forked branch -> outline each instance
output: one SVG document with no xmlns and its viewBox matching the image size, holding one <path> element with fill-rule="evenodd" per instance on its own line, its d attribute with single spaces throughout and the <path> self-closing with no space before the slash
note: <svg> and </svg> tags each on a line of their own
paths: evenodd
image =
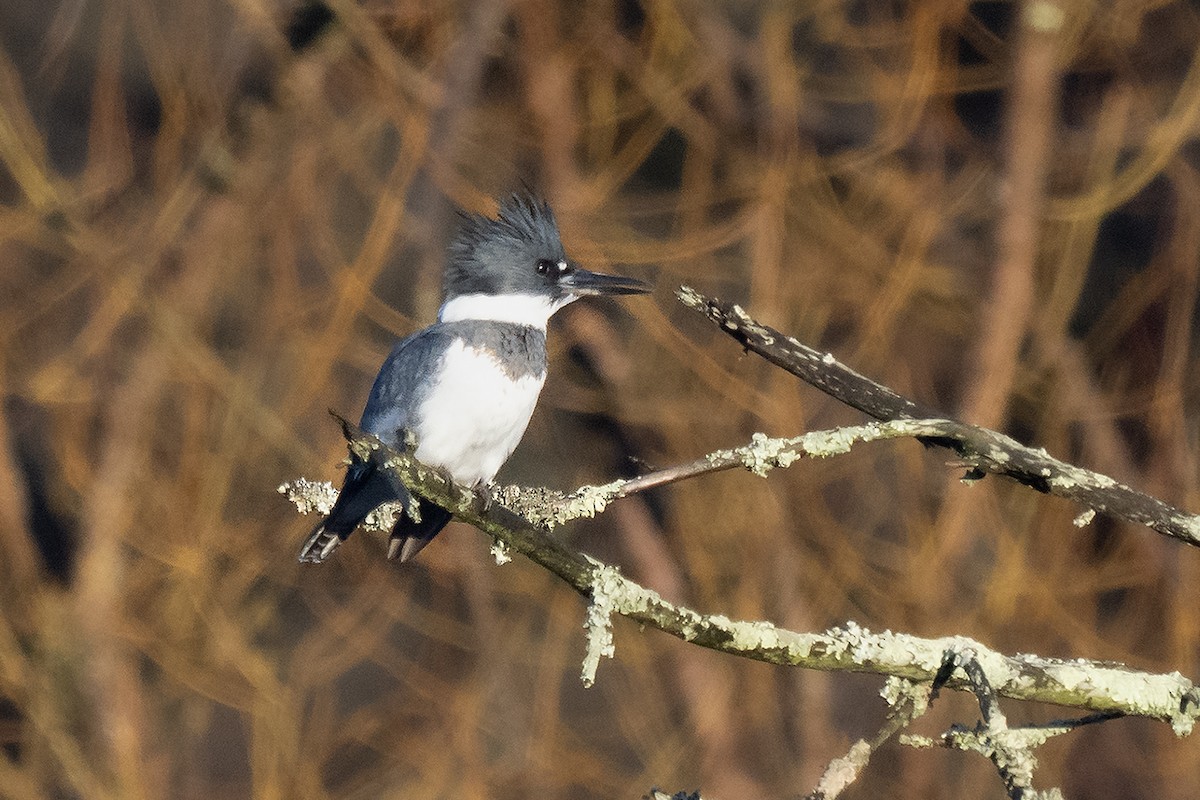
<svg viewBox="0 0 1200 800">
<path fill-rule="evenodd" d="M 956 452 L 962 463 L 970 468 L 969 476 L 1002 475 L 1039 491 L 1072 500 L 1085 508 L 1076 521 L 1080 525 L 1086 524 L 1096 512 L 1142 525 L 1194 546 L 1200 546 L 1200 518 L 1122 484 L 1112 478 L 1053 458 L 1043 449 L 1030 448 L 998 432 L 954 420 L 910 400 L 847 367 L 829 353 L 823 353 L 753 319 L 737 305 L 707 297 L 686 286 L 676 294 L 684 305 L 705 315 L 746 348 L 842 402 L 879 420 L 943 419 L 944 423 L 939 435 L 919 437 L 928 444 L 949 448 Z"/>
<path fill-rule="evenodd" d="M 1190 733 L 1200 713 L 1200 689 L 1179 673 L 1164 675 L 1141 672 L 1108 662 L 1051 659 L 1030 655 L 1005 656 L 964 637 L 927 639 L 891 632 L 873 633 L 852 623 L 820 633 L 794 632 L 763 622 L 736 621 L 719 614 L 705 614 L 671 603 L 622 575 L 619 571 L 567 546 L 547 530 L 495 502 L 487 502 L 474 491 L 451 483 L 440 473 L 346 424 L 349 446 L 356 455 L 394 473 L 412 491 L 450 510 L 456 517 L 489 533 L 502 548 L 520 553 L 555 574 L 590 601 L 589 654 L 584 666 L 584 683 L 592 682 L 600 657 L 613 655 L 611 617 L 618 614 L 704 647 L 770 663 L 822 670 L 871 673 L 931 683 L 939 673 L 946 650 L 969 648 L 975 652 L 998 696 L 1045 702 L 1097 712 L 1115 712 L 1167 721 L 1180 736 Z M 304 481 L 280 487 L 300 508 L 312 510 L 328 499 L 328 488 Z M 970 691 L 973 687 L 964 677 L 952 676 L 945 683 L 949 688 Z"/>
<path fill-rule="evenodd" d="M 600 513 L 612 499 L 710 472 L 742 467 L 761 475 L 805 457 L 826 457 L 846 452 L 857 443 L 904 436 L 955 451 L 970 480 L 994 473 L 1085 506 L 1075 523 L 1085 525 L 1096 511 L 1141 524 L 1193 545 L 1200 545 L 1200 519 L 1104 476 L 1066 463 L 994 431 L 948 419 L 847 368 L 828 353 L 821 353 L 753 320 L 742 309 L 682 288 L 679 299 L 707 316 L 746 347 L 879 422 L 779 439 L 756 434 L 752 442 L 645 475 L 563 494 L 545 489 L 502 488 L 489 500 L 342 421 L 351 453 L 395 474 L 410 489 L 492 536 L 499 562 L 513 550 L 560 577 L 589 601 L 583 683 L 592 684 L 601 658 L 614 655 L 612 616 L 621 615 L 701 646 L 765 662 L 821 670 L 871 673 L 888 676 L 893 708 L 879 733 L 833 761 L 810 798 L 832 798 L 855 779 L 876 749 L 920 716 L 941 686 L 976 694 L 983 717 L 976 729 L 955 727 L 937 741 L 902 735 L 901 742 L 916 746 L 939 745 L 981 752 L 993 760 L 1012 798 L 1041 796 L 1032 790 L 1032 750 L 1048 738 L 1083 724 L 1121 716 L 1141 716 L 1168 722 L 1178 735 L 1189 735 L 1200 715 L 1200 689 L 1183 675 L 1142 673 L 1112 662 L 1049 659 L 1033 655 L 1006 656 L 965 637 L 926 639 L 891 632 L 873 633 L 853 623 L 819 633 L 794 632 L 763 622 L 738 621 L 672 604 L 609 566 L 571 548 L 549 533 L 554 524 Z M 1012 729 L 998 708 L 998 697 L 1045 702 L 1092 712 L 1078 721 Z M 279 487 L 303 512 L 326 511 L 337 495 L 330 484 L 300 480 Z M 386 507 L 367 526 L 388 527 Z"/>
</svg>

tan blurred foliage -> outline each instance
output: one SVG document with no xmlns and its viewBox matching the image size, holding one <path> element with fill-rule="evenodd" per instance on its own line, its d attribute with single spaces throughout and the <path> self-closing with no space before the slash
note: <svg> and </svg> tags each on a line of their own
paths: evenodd
<svg viewBox="0 0 1200 800">
<path fill-rule="evenodd" d="M 286 478 L 338 478 L 343 445 L 326 407 L 355 416 L 390 342 L 433 318 L 453 205 L 480 211 L 525 180 L 555 204 L 569 249 L 583 262 L 656 280 L 653 298 L 574 305 L 552 327 L 552 374 L 530 433 L 500 478 L 567 489 L 742 442 L 755 430 L 784 435 L 858 418 L 736 347 L 672 300 L 680 282 L 729 299 L 916 399 L 994 426 L 1191 510 L 1198 510 L 1194 313 L 1200 248 L 1200 18 L 1188 2 L 1074 4 L 1050 35 L 1020 35 L 1010 3 L 634 3 L 331 1 L 337 19 L 257 0 L 70 0 L 53 10 L 34 0 L 8 0 L 0 10 L 0 381 L 5 401 L 0 422 L 0 797 L 637 798 L 655 784 L 720 798 L 793 797 L 810 790 L 824 764 L 883 718 L 877 678 L 803 673 L 738 661 L 617 622 L 617 652 L 590 691 L 580 688 L 582 600 L 525 562 L 495 567 L 480 534 L 455 524 L 409 568 L 384 562 L 380 539 L 358 535 L 320 569 L 294 563 L 307 527 L 274 491 Z M 726 472 L 626 500 L 563 534 L 668 597 L 707 610 L 813 630 L 847 620 L 924 635 L 966 634 L 1005 651 L 1121 660 L 1144 669 L 1200 676 L 1200 555 L 1145 530 L 1101 520 L 1076 532 L 1071 505 L 995 479 L 963 487 L 938 453 L 895 441 L 759 479 Z M 1197 746 L 1150 722 L 1113 721 L 1043 747 L 1038 782 L 1079 798 L 1200 796 Z M 983 758 L 889 746 L 847 797 L 1000 797 L 1000 784 Z M 970 697 L 945 697 L 918 729 L 929 734 L 976 717 Z M 1010 720 L 1052 718 L 1056 709 L 1009 705 Z"/>
</svg>

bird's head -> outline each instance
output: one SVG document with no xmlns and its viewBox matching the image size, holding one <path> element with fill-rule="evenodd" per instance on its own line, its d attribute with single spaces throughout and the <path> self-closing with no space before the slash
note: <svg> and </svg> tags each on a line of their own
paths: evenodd
<svg viewBox="0 0 1200 800">
<path fill-rule="evenodd" d="M 618 295 L 647 293 L 651 287 L 636 279 L 593 272 L 582 268 L 566 255 L 553 212 L 547 203 L 526 195 L 514 195 L 502 204 L 496 219 L 474 214 L 465 215 L 462 227 L 450 246 L 444 279 L 444 303 L 438 318 L 443 321 L 471 319 L 503 321 L 542 326 L 555 311 L 584 295 Z"/>
</svg>

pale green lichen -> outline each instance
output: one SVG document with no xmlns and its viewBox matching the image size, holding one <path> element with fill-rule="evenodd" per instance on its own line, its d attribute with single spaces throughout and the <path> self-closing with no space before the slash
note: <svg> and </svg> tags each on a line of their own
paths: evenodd
<svg viewBox="0 0 1200 800">
<path fill-rule="evenodd" d="M 390 531 L 393 527 L 400 514 L 404 512 L 404 506 L 398 502 L 389 502 L 380 506 L 368 514 L 363 523 L 366 529 L 376 531 Z M 413 511 L 415 522 L 418 513 L 414 505 Z"/>
<path fill-rule="evenodd" d="M 879 692 L 880 695 L 889 706 L 894 706 L 904 698 L 910 694 L 913 682 L 907 679 L 894 676 L 889 676 L 885 681 Z"/>
<path fill-rule="evenodd" d="M 732 634 L 732 642 L 737 649 L 747 651 L 780 649 L 782 646 L 779 635 L 779 630 L 772 624 L 766 621 L 734 622 L 725 618 L 723 627 Z"/>
<path fill-rule="evenodd" d="M 542 527 L 549 528 L 555 514 L 555 509 L 565 501 L 566 495 L 562 492 L 542 487 L 525 487 L 509 485 L 505 486 L 493 487 L 491 494 L 493 501 L 511 510 L 531 522 Z"/>
<path fill-rule="evenodd" d="M 850 451 L 855 443 L 894 438 L 930 435 L 939 421 L 909 420 L 896 420 L 885 423 L 874 422 L 866 424 L 813 432 L 790 438 L 773 438 L 759 432 L 752 435 L 750 444 L 734 449 L 714 452 L 707 457 L 713 463 L 738 459 L 748 471 L 764 477 L 775 467 L 787 467 L 804 457 L 825 458 L 843 454 Z"/>
<path fill-rule="evenodd" d="M 435 496 L 429 498 L 453 512 L 469 509 L 475 503 L 477 495 L 471 488 L 455 483 L 446 473 L 417 461 L 409 453 L 402 456 L 393 456 L 384 462 L 383 468 L 401 476 L 409 474 L 415 478 L 414 486 L 434 484 L 435 489 L 438 484 L 446 484 L 441 491 L 445 499 Z"/>
<path fill-rule="evenodd" d="M 497 565 L 501 566 L 510 562 L 511 557 L 508 545 L 498 539 L 494 539 L 490 551 Z"/>
<path fill-rule="evenodd" d="M 1056 661 L 1030 656 L 1005 657 L 962 637 L 928 640 L 892 633 L 873 634 L 852 622 L 822 634 L 801 634 L 780 629 L 766 622 L 737 622 L 722 616 L 707 617 L 665 604 L 657 594 L 626 580 L 614 569 L 594 562 L 592 602 L 588 612 L 588 654 L 581 674 L 586 686 L 593 682 L 600 658 L 613 655 L 611 620 L 613 613 L 643 615 L 650 609 L 670 609 L 685 639 L 711 639 L 714 629 L 727 633 L 732 650 L 771 650 L 790 663 L 805 664 L 815 658 L 823 670 L 842 664 L 869 665 L 871 669 L 899 670 L 903 676 L 931 675 L 936 672 L 947 649 L 974 648 L 984 672 L 1000 695 L 1027 697 L 1102 710 L 1113 709 L 1169 721 L 1177 736 L 1189 735 L 1200 712 L 1200 692 L 1182 674 L 1154 675 L 1134 672 L 1122 666 L 1082 661 Z M 905 421 L 774 440 L 759 433 L 748 447 L 758 451 L 752 462 L 765 470 L 808 454 L 842 452 L 854 442 L 905 435 L 936 435 L 938 421 Z M 278 487 L 303 513 L 328 513 L 337 495 L 331 484 L 298 479 Z M 554 498 L 567 507 L 565 519 L 583 509 L 599 512 L 619 491 L 620 481 L 597 487 L 583 487 L 568 504 L 567 497 L 549 492 L 540 499 Z M 373 527 L 388 529 L 399 504 L 376 512 Z M 738 462 L 740 450 L 730 450 L 727 462 Z M 455 495 L 470 501 L 474 495 L 464 488 Z M 407 463 L 408 474 L 422 474 Z M 1200 528 L 1195 517 L 1185 522 Z"/>
<path fill-rule="evenodd" d="M 1200 712 L 1200 693 L 1182 674 L 1158 675 L 1134 672 L 1123 666 L 1082 660 L 1060 661 L 1028 655 L 1006 657 L 964 636 L 928 640 L 888 631 L 873 633 L 851 621 L 816 635 L 799 634 L 759 622 L 737 622 L 716 614 L 684 626 L 684 638 L 691 639 L 715 628 L 730 634 L 735 649 L 786 650 L 790 663 L 803 663 L 818 645 L 821 660 L 856 664 L 886 664 L 919 675 L 934 675 L 939 669 L 947 652 L 972 654 L 997 693 L 1021 698 L 1034 694 L 1047 701 L 1096 708 L 1120 708 L 1141 715 L 1170 721 L 1175 732 L 1181 736 L 1189 734 Z M 898 698 L 899 684 L 886 688 L 892 698 Z"/>
<path fill-rule="evenodd" d="M 566 495 L 563 501 L 556 510 L 554 524 L 560 524 L 567 521 L 580 518 L 591 518 L 603 512 L 609 502 L 618 497 L 627 480 L 619 479 L 606 484 L 600 485 L 585 485 Z"/>
<path fill-rule="evenodd" d="M 849 452 L 856 441 L 868 441 L 880 437 L 883 427 L 877 423 L 870 423 L 866 425 L 834 429 L 829 431 L 812 432 L 800 437 L 800 445 L 805 453 L 813 457 L 825 458 Z"/>
<path fill-rule="evenodd" d="M 814 638 L 811 634 L 802 634 L 779 628 L 770 622 L 733 620 L 723 614 L 699 615 L 687 609 L 675 609 L 677 613 L 691 616 L 683 625 L 684 638 L 690 641 L 718 630 L 727 637 L 729 648 L 736 652 L 765 652 L 772 651 L 786 653 L 788 663 L 799 663 L 809 657 Z"/>
<path fill-rule="evenodd" d="M 711 627 L 707 620 L 689 609 L 676 608 L 663 600 L 659 594 L 624 578 L 616 567 L 606 565 L 586 555 L 586 559 L 592 567 L 589 583 L 590 602 L 584 627 L 587 632 L 587 650 L 581 670 L 581 679 L 586 688 L 593 685 L 600 658 L 614 656 L 615 650 L 612 633 L 612 616 L 616 614 L 627 616 L 643 615 L 654 609 L 669 611 L 681 618 L 684 630 L 692 633 L 684 638 L 694 638 Z"/>
<path fill-rule="evenodd" d="M 829 764 L 820 778 L 815 788 L 814 795 L 822 797 L 838 797 L 845 788 L 855 781 L 860 773 L 869 761 L 872 751 L 871 744 L 861 739 L 853 744 L 845 755 L 834 758 Z"/>
<path fill-rule="evenodd" d="M 1187 532 L 1193 542 L 1200 541 L 1200 515 L 1178 514 L 1173 514 L 1169 519 L 1170 524 Z"/>
<path fill-rule="evenodd" d="M 690 642 L 695 640 L 703 633 L 710 629 L 710 627 L 702 616 L 697 614 L 690 618 L 682 624 L 680 632 L 683 639 Z"/>
<path fill-rule="evenodd" d="M 832 448 L 827 449 L 827 442 L 810 434 L 792 438 L 774 438 L 757 431 L 751 438 L 751 443 L 727 452 L 737 458 L 747 470 L 761 477 L 766 477 L 771 470 L 777 468 L 787 468 L 807 454 L 824 455 L 833 454 Z M 826 435 L 837 433 L 836 431 L 821 432 Z"/>
<path fill-rule="evenodd" d="M 1200 688 L 1191 685 L 1189 681 L 1176 671 L 1172 675 L 1177 676 L 1181 686 L 1180 701 L 1176 713 L 1172 715 L 1170 722 L 1173 731 L 1177 737 L 1185 737 L 1192 733 L 1196 720 L 1196 716 L 1200 708 Z"/>
<path fill-rule="evenodd" d="M 331 511 L 338 495 L 337 491 L 328 481 L 312 481 L 302 477 L 281 484 L 277 489 L 279 493 L 284 495 L 288 501 L 293 503 L 299 512 L 306 515 L 314 513 L 327 514 Z"/>
<path fill-rule="evenodd" d="M 1096 514 L 1095 509 L 1087 509 L 1076 516 L 1073 520 L 1073 524 L 1075 527 L 1082 528 L 1092 522 Z"/>
<path fill-rule="evenodd" d="M 902 745 L 918 749 L 927 749 L 937 747 L 939 743 L 930 737 L 916 734 L 900 734 L 897 738 L 898 742 Z"/>
<path fill-rule="evenodd" d="M 492 493 L 493 499 L 538 526 L 551 529 L 575 519 L 593 517 L 603 512 L 609 502 L 619 496 L 627 481 L 618 480 L 602 485 L 585 485 L 568 494 L 540 487 L 519 487 L 513 486 L 497 487 Z"/>
<path fill-rule="evenodd" d="M 599 566 L 592 573 L 590 600 L 584 627 L 586 631 L 587 648 L 581 671 L 581 681 L 587 689 L 594 685 L 597 670 L 602 657 L 613 657 L 615 653 L 612 625 L 612 615 L 616 611 L 617 599 L 622 593 L 625 581 L 615 567 Z"/>
<path fill-rule="evenodd" d="M 780 454 L 789 443 L 795 444 L 795 440 L 774 439 L 761 432 L 757 432 L 752 435 L 751 444 L 736 449 L 736 452 L 746 469 L 761 477 L 766 477 L 771 470 L 778 465 L 778 459 Z"/>
<path fill-rule="evenodd" d="M 1075 725 L 1052 725 L 1016 728 L 1009 728 L 1001 716 L 999 722 L 985 729 L 978 727 L 972 730 L 957 726 L 941 736 L 943 744 L 957 749 L 976 752 L 991 760 L 1009 786 L 1022 788 L 1021 797 L 1033 800 L 1062 800 L 1063 796 L 1058 788 L 1032 790 L 1033 777 L 1038 763 L 1033 751 L 1053 737 L 1070 732 Z M 932 746 L 934 742 L 923 737 L 901 737 L 901 742 L 914 746 Z"/>
<path fill-rule="evenodd" d="M 1111 477 L 1051 459 L 1043 450 L 1039 452 L 1053 463 L 1053 469 L 1046 467 L 1041 470 L 1042 477 L 1046 477 L 1051 486 L 1060 490 L 1072 489 L 1080 486 L 1104 489 L 1126 488 Z"/>
<path fill-rule="evenodd" d="M 325 516 L 332 510 L 339 492 L 327 481 L 313 481 L 303 478 L 298 478 L 280 485 L 277 490 L 293 503 L 302 514 L 318 513 Z M 397 517 L 403 510 L 403 506 L 398 502 L 389 502 L 378 507 L 367 516 L 362 524 L 369 530 L 379 531 L 391 529 Z"/>
<path fill-rule="evenodd" d="M 1022 729 L 1016 730 L 1005 727 L 983 730 L 970 730 L 958 727 L 943 735 L 943 740 L 948 746 L 965 751 L 976 752 L 990 759 L 1013 785 L 1030 788 L 1037 762 L 1032 750 L 1055 734 L 1038 729 Z"/>
<path fill-rule="evenodd" d="M 930 693 L 930 683 L 919 683 L 909 679 L 889 675 L 880 691 L 880 696 L 893 708 L 903 702 L 911 702 L 913 707 L 910 715 L 912 719 L 923 715 L 928 708 Z"/>
</svg>

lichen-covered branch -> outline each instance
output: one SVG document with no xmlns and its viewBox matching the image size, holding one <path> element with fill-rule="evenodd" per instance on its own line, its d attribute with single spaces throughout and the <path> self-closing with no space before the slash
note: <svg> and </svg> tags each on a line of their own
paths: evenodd
<svg viewBox="0 0 1200 800">
<path fill-rule="evenodd" d="M 795 437 L 769 437 L 762 433 L 755 433 L 748 444 L 715 451 L 688 462 L 658 470 L 634 478 L 617 480 L 603 485 L 585 485 L 567 494 L 538 487 L 501 486 L 493 493 L 495 498 L 527 519 L 550 529 L 574 519 L 597 516 L 613 501 L 642 491 L 702 475 L 741 467 L 764 478 L 774 468 L 787 468 L 803 457 L 825 458 L 846 453 L 856 444 L 896 438 L 922 439 L 939 436 L 953 424 L 944 420 L 915 420 L 904 419 L 811 432 Z"/>
<path fill-rule="evenodd" d="M 1079 719 L 1026 726 L 1010 726 L 999 705 L 999 699 L 973 647 L 958 641 L 944 652 L 941 667 L 931 683 L 920 683 L 898 678 L 890 678 L 880 693 L 891 707 L 875 737 L 857 740 L 844 755 L 833 759 L 806 800 L 834 800 L 859 776 L 876 750 L 898 733 L 901 744 L 922 748 L 938 746 L 979 753 L 993 762 L 1010 798 L 1022 800 L 1062 800 L 1058 789 L 1038 791 L 1032 788 L 1033 771 L 1037 763 L 1033 751 L 1049 739 L 1078 727 L 1124 716 L 1119 712 L 1096 713 Z M 927 711 L 949 679 L 961 669 L 980 707 L 982 721 L 972 728 L 956 724 L 937 740 L 901 732 Z"/>
<path fill-rule="evenodd" d="M 981 710 L 981 721 L 973 730 L 959 726 L 954 729 L 955 746 L 976 751 L 986 756 L 993 762 L 1012 800 L 1020 800 L 1033 790 L 1032 783 L 1036 760 L 1032 751 L 1049 737 L 1028 736 L 1028 731 L 1010 728 L 991 683 L 974 650 L 969 647 L 946 652 L 944 666 L 948 674 L 954 669 L 961 669 L 970 683 Z"/>
<path fill-rule="evenodd" d="M 1090 715 L 1079 719 L 1024 726 L 1010 726 L 999 705 L 999 699 L 977 654 L 971 647 L 946 650 L 941 671 L 934 683 L 930 701 L 936 698 L 939 686 L 957 670 L 961 670 L 972 687 L 981 711 L 981 721 L 971 729 L 957 724 L 936 740 L 921 736 L 901 735 L 901 743 L 916 747 L 939 746 L 978 753 L 992 761 L 1011 800 L 1061 800 L 1062 794 L 1058 789 L 1036 790 L 1032 786 L 1033 772 L 1037 764 L 1033 751 L 1051 738 L 1082 726 L 1119 717 L 1120 712 L 1108 712 Z"/>
<path fill-rule="evenodd" d="M 703 614 L 669 602 L 603 564 L 567 546 L 544 529 L 495 502 L 489 503 L 468 488 L 454 485 L 435 470 L 346 425 L 352 451 L 383 469 L 392 470 L 412 491 L 452 511 L 460 519 L 480 528 L 505 546 L 553 572 L 593 603 L 589 624 L 607 626 L 614 613 L 701 646 L 765 662 L 830 671 L 852 671 L 891 676 L 930 683 L 939 672 L 947 648 L 972 648 L 998 696 L 1038 701 L 1101 712 L 1117 712 L 1167 721 L 1179 735 L 1189 734 L 1200 712 L 1200 690 L 1179 672 L 1165 675 L 1139 672 L 1120 665 L 1083 660 L 1058 660 L 1029 655 L 1005 656 L 964 638 L 925 639 L 888 631 L 874 634 L 852 623 L 820 633 L 793 632 L 765 622 L 736 621 L 719 614 Z M 281 487 L 299 506 L 311 509 L 321 501 L 307 495 L 313 485 L 296 483 Z M 601 631 L 591 635 L 593 661 L 612 653 L 611 641 Z M 950 677 L 947 687 L 970 690 L 970 683 L 961 677 Z"/>
<path fill-rule="evenodd" d="M 880 730 L 870 739 L 858 739 L 849 749 L 846 754 L 833 759 L 823 773 L 813 791 L 806 796 L 805 800 L 834 800 L 857 779 L 869 762 L 871 757 L 881 746 L 923 714 L 928 709 L 931 698 L 931 685 L 898 678 L 890 678 L 881 695 L 889 702 L 890 709 Z"/>
<path fill-rule="evenodd" d="M 1182 511 L 1106 476 L 1053 458 L 1044 449 L 1027 447 L 996 431 L 948 419 L 937 411 L 918 404 L 852 370 L 828 353 L 823 353 L 754 320 L 739 306 L 705 296 L 686 286 L 676 293 L 683 304 L 705 315 L 739 343 L 838 400 L 880 420 L 942 419 L 945 423 L 938 434 L 919 437 L 923 442 L 953 449 L 978 478 L 988 474 L 1003 475 L 1039 491 L 1072 500 L 1085 508 L 1075 522 L 1084 526 L 1097 512 L 1146 526 L 1158 532 L 1195 546 L 1200 546 L 1200 516 Z"/>
</svg>

